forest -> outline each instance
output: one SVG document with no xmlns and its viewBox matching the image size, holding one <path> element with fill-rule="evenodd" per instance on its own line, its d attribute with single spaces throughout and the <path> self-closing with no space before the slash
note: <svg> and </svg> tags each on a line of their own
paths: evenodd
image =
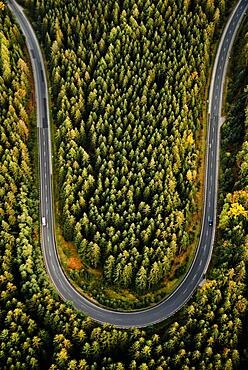
<svg viewBox="0 0 248 370">
<path fill-rule="evenodd" d="M 210 48 L 215 31 L 225 10 L 225 1 L 160 1 L 128 0 L 122 1 L 88 1 L 67 2 L 41 1 L 28 1 L 24 2 L 36 24 L 46 53 L 52 85 L 53 119 L 55 127 L 56 165 L 58 178 L 60 222 L 65 240 L 74 241 L 79 256 L 86 267 L 98 268 L 105 284 L 134 290 L 142 296 L 148 289 L 159 286 L 172 270 L 174 261 L 181 256 L 182 264 L 192 253 L 192 245 L 196 246 L 198 236 L 195 224 L 200 224 L 201 206 L 203 147 L 203 100 L 208 75 Z M 80 283 L 80 271 L 74 270 L 73 275 Z"/>
<path fill-rule="evenodd" d="M 46 274 L 39 243 L 39 197 L 37 185 L 34 151 L 36 137 L 32 73 L 23 36 L 7 8 L 0 9 L 0 99 L 1 103 L 0 126 L 1 133 L 0 152 L 0 361 L 1 369 L 138 369 L 142 370 L 159 369 L 232 369 L 247 365 L 246 353 L 248 346 L 245 329 L 248 321 L 247 306 L 247 230 L 248 208 L 247 178 L 248 166 L 248 81 L 243 77 L 248 75 L 247 59 L 248 42 L 247 25 L 239 39 L 229 87 L 229 107 L 222 135 L 222 163 L 219 226 L 214 256 L 206 282 L 177 316 L 157 327 L 123 330 L 105 325 L 99 325 L 75 310 L 68 302 L 63 302 L 54 290 Z M 113 98 L 110 85 L 106 85 L 105 98 L 110 110 L 103 123 L 99 124 L 101 112 L 99 106 L 91 107 L 88 102 L 90 91 L 100 95 L 100 88 L 91 90 L 91 74 L 97 81 L 95 58 L 89 51 L 87 58 L 92 59 L 92 70 L 86 65 L 81 79 L 82 66 L 77 66 L 79 86 L 75 84 L 75 99 L 81 97 L 83 103 L 71 100 L 74 96 L 69 90 L 75 74 L 71 72 L 69 81 L 58 77 L 52 92 L 54 121 L 58 130 L 56 141 L 63 165 L 60 176 L 61 186 L 65 189 L 65 184 L 82 186 L 74 194 L 75 200 L 79 190 L 86 204 L 79 203 L 84 215 L 75 212 L 76 224 L 81 224 L 85 213 L 90 218 L 80 231 L 87 237 L 83 251 L 88 249 L 91 242 L 98 245 L 100 252 L 99 263 L 109 258 L 98 240 L 89 239 L 98 231 L 101 238 L 105 238 L 100 228 L 94 231 L 94 217 L 101 215 L 99 206 L 104 198 L 105 185 L 99 190 L 100 167 L 105 166 L 113 154 L 112 167 L 117 173 L 118 161 L 109 143 L 112 125 L 113 145 L 126 145 L 127 166 L 141 164 L 139 157 L 131 162 L 129 157 L 128 140 L 114 144 L 114 138 L 118 139 L 115 123 L 117 106 L 112 113 L 111 105 L 118 101 L 118 97 Z M 180 151 L 181 167 L 173 173 L 180 161 L 173 161 L 172 174 L 176 182 L 179 173 L 183 173 L 187 156 L 195 154 L 195 163 L 188 164 L 192 170 L 197 164 L 197 134 L 201 127 L 200 114 L 201 106 L 196 116 L 191 94 L 196 82 L 203 95 L 203 76 L 196 75 L 190 88 L 184 84 L 188 108 L 184 130 L 191 130 L 192 135 L 184 156 Z M 26 5 L 36 17 L 37 24 L 43 19 L 53 19 L 51 12 L 56 12 L 60 28 L 68 12 L 57 11 L 66 4 L 57 0 L 56 2 L 25 1 Z M 159 116 L 159 105 L 164 100 L 160 95 L 162 88 L 154 79 L 148 84 L 149 90 L 154 89 L 154 96 L 147 93 L 147 99 L 153 99 L 144 104 L 144 127 L 153 127 L 157 144 L 159 136 L 159 127 L 145 126 L 148 113 L 150 124 Z M 52 27 L 48 26 L 47 30 L 40 28 L 40 38 L 50 39 L 46 52 L 52 74 L 71 60 L 81 63 L 71 52 L 64 55 L 59 64 L 54 60 L 67 50 L 59 49 L 57 54 L 53 53 Z M 162 3 L 171 15 L 184 8 L 186 16 L 197 1 L 179 1 L 177 6 L 174 2 L 136 1 L 137 5 L 147 3 L 155 12 Z M 201 2 L 203 8 L 200 19 L 206 14 L 205 27 L 208 18 L 217 13 L 214 1 Z M 186 207 L 179 181 L 170 195 L 173 201 L 177 193 L 179 201 L 175 212 Z M 166 122 L 167 135 L 163 140 L 168 140 L 168 132 L 178 138 L 184 132 Z M 135 246 L 141 257 L 137 264 L 145 258 L 145 242 L 140 233 L 140 245 Z M 95 154 L 101 134 L 104 151 L 99 153 L 102 162 L 99 168 Z M 129 124 L 133 130 L 135 121 L 125 121 L 124 106 L 120 107 L 125 133 Z M 109 189 L 115 190 L 110 167 L 108 175 L 102 174 L 103 184 L 109 177 Z M 84 186 L 86 180 L 81 173 L 81 182 L 78 174 L 84 170 L 96 180 Z M 155 216 L 158 203 L 147 214 L 147 226 Z M 126 89 L 127 110 L 135 116 L 128 93 Z M 161 152 L 156 148 L 155 137 L 149 159 Z M 129 201 L 128 214 L 137 195 L 123 198 Z M 67 203 L 68 196 L 63 205 L 73 215 L 73 204 Z M 97 204 L 97 214 L 90 217 L 91 204 Z M 83 42 L 90 42 L 97 34 L 89 33 Z M 83 243 L 77 244 L 76 236 L 67 234 L 67 238 L 73 238 L 79 250 Z M 57 32 L 63 42 L 69 33 Z M 72 111 L 83 109 L 78 120 Z M 157 158 L 152 176 L 160 169 Z M 104 79 L 113 72 L 113 68 L 105 70 Z M 156 238 L 152 232 L 149 238 L 149 247 Z M 122 5 L 128 11 L 131 2 L 124 1 Z M 106 11 L 106 18 L 112 19 L 114 12 Z M 142 187 L 144 200 L 148 181 Z M 181 228 L 187 234 L 185 218 Z M 198 73 L 207 71 L 207 62 Z M 146 134 L 152 140 L 148 131 L 141 139 L 146 143 Z M 124 233 L 126 226 L 120 223 L 119 228 Z M 107 240 L 112 242 L 112 237 L 105 232 Z M 125 180 L 129 192 L 132 184 Z M 83 231 L 89 223 L 89 234 Z M 91 29 L 90 22 L 87 18 L 87 29 Z M 133 249 L 124 247 L 125 254 Z M 64 87 L 64 97 L 58 94 Z M 138 88 L 135 96 L 138 100 L 140 92 Z M 102 99 L 93 97 L 93 103 Z M 136 83 L 132 88 L 145 85 Z M 64 113 L 68 118 L 60 121 Z M 176 102 L 171 111 L 175 114 Z M 109 196 L 114 208 L 114 198 Z M 82 59 L 86 49 L 82 47 Z M 131 142 L 134 147 L 141 144 Z M 168 153 L 168 167 L 171 160 Z M 196 186 L 193 180 L 191 190 Z M 109 5 L 118 3 L 108 1 Z M 200 23 L 195 28 L 196 34 Z M 125 168 L 125 163 L 118 165 Z"/>
</svg>

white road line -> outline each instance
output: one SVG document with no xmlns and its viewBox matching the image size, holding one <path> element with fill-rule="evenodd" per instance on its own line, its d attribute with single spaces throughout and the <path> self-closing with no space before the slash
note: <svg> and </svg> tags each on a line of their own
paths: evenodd
<svg viewBox="0 0 248 370">
<path fill-rule="evenodd" d="M 201 258 L 199 265 L 200 267 L 202 264 L 202 260 Z"/>
<path fill-rule="evenodd" d="M 194 281 L 196 279 L 197 275 L 195 274 L 192 280 Z"/>
<path fill-rule="evenodd" d="M 204 252 L 206 249 L 206 243 L 204 246 Z"/>
<path fill-rule="evenodd" d="M 188 288 L 184 289 L 183 294 L 185 294 L 187 290 L 187 289 Z"/>
<path fill-rule="evenodd" d="M 207 228 L 206 235 L 207 236 L 208 236 L 209 230 Z"/>
</svg>

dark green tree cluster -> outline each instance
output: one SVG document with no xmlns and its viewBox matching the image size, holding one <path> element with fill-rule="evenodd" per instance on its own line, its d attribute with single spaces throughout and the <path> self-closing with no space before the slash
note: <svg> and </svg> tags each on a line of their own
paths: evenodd
<svg viewBox="0 0 248 370">
<path fill-rule="evenodd" d="M 68 2 L 36 1 L 25 1 L 41 28 L 41 33 L 49 62 L 54 104 L 53 114 L 56 127 L 57 162 L 58 166 L 63 233 L 66 239 L 74 241 L 83 260 L 92 267 L 102 266 L 106 281 L 125 287 L 134 287 L 141 292 L 158 284 L 168 273 L 175 257 L 187 249 L 194 237 L 189 220 L 197 210 L 196 195 L 198 188 L 199 146 L 197 142 L 201 125 L 202 99 L 205 86 L 211 40 L 216 26 L 225 7 L 224 1 L 169 1 L 155 0 L 96 1 L 89 0 Z"/>
</svg>

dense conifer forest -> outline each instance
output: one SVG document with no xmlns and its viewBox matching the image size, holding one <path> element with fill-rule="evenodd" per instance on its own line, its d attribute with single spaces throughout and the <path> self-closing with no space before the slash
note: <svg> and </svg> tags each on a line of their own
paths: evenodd
<svg viewBox="0 0 248 370">
<path fill-rule="evenodd" d="M 217 15 L 221 16 L 225 2 L 202 1 L 202 11 L 198 1 L 179 1 L 177 6 L 171 1 L 134 2 L 124 1 L 122 5 L 126 13 L 122 24 L 117 2 L 98 2 L 104 11 L 104 17 L 95 22 L 103 28 L 97 35 L 97 26 L 92 32 L 95 11 L 88 1 L 81 2 L 81 13 L 77 15 L 75 3 L 57 2 L 25 1 L 37 23 L 44 19 L 44 28 L 40 29 L 40 38 L 46 38 L 46 52 L 50 67 L 50 79 L 54 84 L 52 92 L 54 124 L 57 128 L 56 141 L 60 174 L 59 180 L 62 187 L 63 220 L 69 225 L 64 231 L 65 237 L 74 239 L 79 251 L 89 264 L 96 265 L 96 260 L 90 260 L 89 250 L 97 249 L 99 254 L 98 264 L 102 264 L 106 275 L 108 257 L 114 256 L 112 271 L 118 270 L 118 254 L 128 255 L 124 261 L 132 264 L 134 276 L 143 266 L 147 276 L 146 285 L 141 290 L 152 284 L 149 279 L 151 269 L 165 258 L 167 249 L 173 252 L 172 235 L 176 235 L 174 253 L 179 253 L 180 241 L 187 233 L 186 201 L 181 186 L 185 186 L 190 202 L 194 201 L 196 182 L 187 178 L 187 171 L 197 171 L 199 156 L 196 139 L 201 127 L 201 101 L 192 98 L 196 84 L 202 97 L 208 63 L 201 48 L 210 47 Z M 105 325 L 101 326 L 76 311 L 67 303 L 62 302 L 51 285 L 44 268 L 39 242 L 39 223 L 38 190 L 35 182 L 34 151 L 35 141 L 33 85 L 31 71 L 23 37 L 8 10 L 0 8 L 0 100 L 1 104 L 0 125 L 1 134 L 0 151 L 0 367 L 4 369 L 148 369 L 226 369 L 239 368 L 239 358 L 244 362 L 245 348 L 242 321 L 247 322 L 247 280 L 246 276 L 248 200 L 247 185 L 248 157 L 248 94 L 247 81 L 241 76 L 247 76 L 247 60 L 248 40 L 244 33 L 238 49 L 243 51 L 242 57 L 237 60 L 239 79 L 233 78 L 229 88 L 238 99 L 231 99 L 232 104 L 223 132 L 221 200 L 218 235 L 211 268 L 206 281 L 180 313 L 162 326 L 146 329 L 123 330 Z M 158 65 L 163 67 L 164 54 L 156 51 L 161 41 L 159 15 L 153 15 L 164 6 L 174 23 L 182 25 L 175 15 L 185 8 L 185 20 L 189 23 L 193 4 L 198 6 L 198 20 L 192 16 L 191 32 L 197 35 L 195 47 L 201 55 L 201 62 L 194 61 L 197 74 L 192 76 L 191 67 L 183 64 L 178 67 L 176 48 L 169 49 L 172 55 L 164 56 L 171 64 L 162 77 L 156 77 Z M 165 227 L 166 236 L 156 236 L 160 200 L 156 198 L 156 190 L 159 197 L 168 187 L 167 176 L 176 183 L 170 197 L 176 205 Z M 144 67 L 139 75 L 140 70 L 131 59 L 137 49 L 129 49 L 137 36 L 150 45 L 146 63 L 155 76 Z M 124 240 L 135 235 L 123 233 L 134 223 L 138 227 L 138 212 L 143 223 L 146 217 L 145 231 L 154 219 L 154 226 L 146 242 L 140 231 L 138 245 L 125 245 Z M 154 241 L 168 238 L 170 246 L 161 246 L 161 255 L 152 260 L 149 253 L 146 267 L 146 245 L 158 249 Z M 145 170 L 139 198 L 134 191 L 133 176 L 127 179 L 133 165 L 139 182 L 139 171 Z M 177 96 L 178 88 L 171 90 L 176 74 L 184 66 L 181 76 L 186 76 L 181 96 Z M 78 26 L 78 34 L 69 34 L 70 22 L 65 23 L 70 9 Z M 71 217 L 87 240 L 78 242 L 70 227 Z M 125 68 L 122 87 L 118 87 L 115 78 L 115 65 Z M 118 61 L 117 45 L 127 45 L 127 61 Z M 121 210 L 114 211 L 119 189 L 126 194 L 121 202 L 126 201 Z M 104 201 L 112 205 L 112 220 L 103 212 Z M 149 212 L 144 213 L 144 208 L 135 210 L 137 199 L 150 207 Z M 180 229 L 175 228 L 178 211 L 185 215 Z M 160 104 L 165 104 L 166 122 L 162 126 Z M 163 179 L 156 179 L 162 163 L 167 172 Z M 161 91 L 168 78 L 168 102 Z M 120 214 L 126 219 L 113 226 L 115 214 Z M 118 103 L 120 115 L 121 140 L 117 133 Z M 149 4 L 150 10 L 143 14 L 139 4 Z M 113 174 L 126 167 L 129 171 L 116 178 Z M 118 90 L 122 88 L 126 100 L 118 100 Z M 135 81 L 130 85 L 124 86 L 125 75 Z M 116 147 L 121 151 L 125 163 L 119 162 Z M 176 26 L 167 30 L 166 44 Z M 177 40 L 183 54 L 187 44 Z M 163 147 L 168 149 L 168 154 L 158 157 Z M 68 202 L 66 185 L 74 198 Z M 118 240 L 112 240 L 118 229 L 122 231 Z M 177 156 L 174 149 L 177 138 L 180 141 Z M 114 253 L 114 247 L 122 243 L 124 248 Z M 134 247 L 140 254 L 130 260 Z M 143 36 L 141 26 L 147 22 L 147 30 Z M 102 230 L 97 217 L 107 223 Z M 113 42 L 109 40 L 112 28 L 117 28 L 113 35 Z M 153 178 L 158 187 L 148 188 Z M 174 127 L 170 113 L 179 121 Z M 159 131 L 160 125 L 167 131 L 166 136 Z M 208 27 L 209 37 L 204 36 L 204 27 Z M 59 39 L 61 43 L 55 54 L 54 48 Z M 128 40 L 127 44 L 118 42 L 121 37 Z M 184 91 L 187 109 L 182 105 Z M 115 282 L 122 285 L 121 274 Z M 189 59 L 190 41 L 185 58 Z M 114 230 L 113 236 L 107 232 L 112 226 Z M 180 183 L 180 173 L 187 179 Z M 170 145 L 162 143 L 171 137 Z M 146 147 L 144 158 L 139 156 Z M 188 133 L 183 143 L 184 130 Z M 148 100 L 141 103 L 142 95 Z M 126 183 L 120 183 L 123 175 Z M 53 19 L 57 29 L 52 28 Z M 139 116 L 139 125 L 134 124 Z M 163 27 L 171 26 L 168 21 Z"/>
<path fill-rule="evenodd" d="M 34 18 L 46 51 L 52 85 L 54 123 L 56 127 L 56 143 L 58 178 L 60 192 L 59 203 L 64 238 L 75 243 L 80 257 L 88 267 L 99 268 L 106 283 L 132 289 L 142 294 L 148 289 L 157 286 L 170 272 L 176 257 L 182 256 L 181 263 L 187 257 L 196 238 L 195 225 L 200 223 L 201 200 L 200 185 L 204 142 L 202 138 L 202 99 L 205 92 L 209 65 L 210 46 L 217 26 L 225 12 L 225 1 L 133 1 L 88 1 L 75 2 L 45 1 L 26 1 L 29 12 Z M 73 276 L 80 282 L 76 269 Z"/>
</svg>

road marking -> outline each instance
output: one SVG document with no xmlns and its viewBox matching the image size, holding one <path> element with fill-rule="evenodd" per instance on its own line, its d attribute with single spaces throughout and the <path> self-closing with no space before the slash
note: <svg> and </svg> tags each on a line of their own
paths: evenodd
<svg viewBox="0 0 248 370">
<path fill-rule="evenodd" d="M 195 274 L 193 278 L 193 281 L 196 279 L 197 275 Z"/>
<path fill-rule="evenodd" d="M 206 248 L 206 243 L 204 246 L 204 252 Z"/>
<path fill-rule="evenodd" d="M 199 265 L 200 267 L 202 264 L 202 260 L 201 258 Z"/>
<path fill-rule="evenodd" d="M 44 151 L 44 158 L 46 155 L 46 151 Z"/>
<path fill-rule="evenodd" d="M 183 292 L 183 294 L 185 294 L 187 290 L 187 288 L 185 288 Z"/>
<path fill-rule="evenodd" d="M 209 232 L 207 228 L 206 235 L 207 237 Z"/>
<path fill-rule="evenodd" d="M 48 199 L 46 195 L 46 204 L 48 201 Z"/>
<path fill-rule="evenodd" d="M 46 178 L 46 171 L 45 173 L 45 180 Z"/>
</svg>

